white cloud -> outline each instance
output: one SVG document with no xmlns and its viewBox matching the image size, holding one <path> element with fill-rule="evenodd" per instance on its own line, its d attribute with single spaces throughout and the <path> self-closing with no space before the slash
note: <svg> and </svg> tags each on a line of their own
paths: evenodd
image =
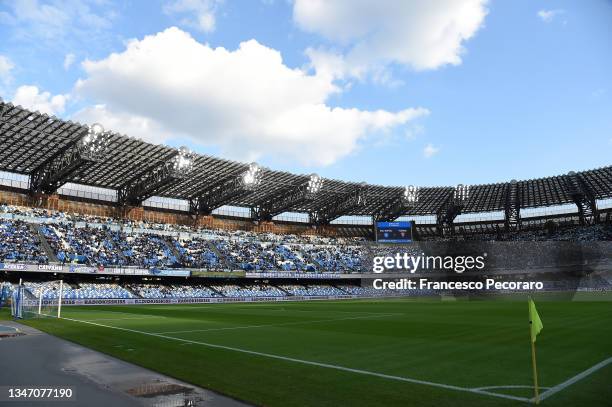
<svg viewBox="0 0 612 407">
<path fill-rule="evenodd" d="M 7 57 L 2 55 L 0 55 L 0 83 L 6 84 L 10 82 L 12 78 L 11 72 L 14 67 L 14 65 L 11 60 Z"/>
<path fill-rule="evenodd" d="M 367 0 L 296 0 L 293 9 L 293 19 L 302 30 L 320 34 L 337 45 L 338 49 L 312 48 L 306 50 L 315 70 L 343 78 L 349 76 L 361 78 L 365 75 L 374 72 L 385 72 L 383 68 L 391 64 L 398 64 L 418 70 L 434 69 L 447 65 L 459 65 L 465 51 L 463 43 L 473 37 L 483 25 L 487 11 L 486 6 L 487 0 L 442 0 L 436 1 L 422 0 L 408 1 L 382 0 L 374 2 Z"/>
<path fill-rule="evenodd" d="M 215 14 L 218 7 L 222 0 L 170 0 L 164 6 L 164 13 L 171 15 L 181 15 L 185 17 L 181 20 L 181 24 L 191 28 L 194 28 L 204 32 L 211 32 L 215 30 L 216 22 Z"/>
<path fill-rule="evenodd" d="M 154 135 L 154 142 L 161 143 L 170 137 L 167 130 L 153 119 L 123 112 L 110 112 L 105 104 L 100 104 L 88 107 L 76 113 L 75 117 L 80 121 L 91 124 L 96 123 L 102 123 L 105 129 L 117 131 L 128 136 L 136 136 L 140 138 L 148 138 L 147 135 Z"/>
<path fill-rule="evenodd" d="M 363 140 L 377 133 L 382 134 L 428 113 L 426 109 L 406 109 L 396 112 L 380 110 L 373 111 L 327 106 L 326 99 L 339 90 L 327 76 L 309 74 L 299 69 L 291 69 L 284 64 L 280 53 L 253 40 L 244 42 L 234 51 L 201 44 L 180 29 L 171 28 L 160 33 L 130 42 L 124 52 L 111 55 L 101 61 L 86 61 L 82 64 L 87 76 L 75 84 L 77 93 L 104 105 L 83 110 L 75 118 L 87 121 L 98 120 L 107 128 L 158 143 L 172 138 L 187 137 L 200 144 L 220 147 L 224 154 L 241 159 L 254 159 L 266 155 L 295 159 L 306 165 L 327 165 L 352 152 Z"/>
<path fill-rule="evenodd" d="M 430 158 L 439 153 L 440 149 L 437 147 L 436 147 L 430 143 L 431 144 L 428 144 L 424 147 L 423 154 L 425 158 Z"/>
<path fill-rule="evenodd" d="M 71 53 L 69 53 L 65 55 L 65 56 L 63 64 L 64 69 L 67 70 L 72 66 L 75 61 L 75 55 Z"/>
<path fill-rule="evenodd" d="M 0 24 L 5 25 L 12 28 L 11 35 L 15 38 L 22 40 L 28 40 L 36 44 L 40 43 L 46 47 L 62 48 L 66 42 L 85 41 L 90 45 L 99 41 L 97 34 L 111 27 L 112 21 L 116 14 L 111 8 L 111 4 L 105 1 L 97 0 L 15 0 L 6 2 L 6 11 L 0 12 Z"/>
<path fill-rule="evenodd" d="M 412 141 L 425 132 L 425 129 L 423 125 L 416 123 L 415 123 L 410 126 L 407 126 L 405 133 L 405 139 L 409 141 Z"/>
<path fill-rule="evenodd" d="M 547 10 L 541 9 L 543 10 L 539 10 L 537 14 L 540 19 L 546 23 L 548 23 L 552 22 L 555 18 L 556 17 L 565 13 L 565 10 L 561 9 Z"/>
<path fill-rule="evenodd" d="M 51 115 L 53 115 L 64 112 L 65 104 L 68 98 L 68 95 L 57 95 L 53 96 L 48 92 L 42 92 L 35 86 L 24 85 L 18 88 L 12 101 L 13 104 L 21 106 L 30 110 L 37 111 Z"/>
</svg>

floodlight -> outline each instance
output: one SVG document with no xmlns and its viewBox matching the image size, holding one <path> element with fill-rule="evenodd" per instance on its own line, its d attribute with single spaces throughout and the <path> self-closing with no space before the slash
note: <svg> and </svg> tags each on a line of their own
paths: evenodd
<svg viewBox="0 0 612 407">
<path fill-rule="evenodd" d="M 253 188 L 261 183 L 262 174 L 261 167 L 256 163 L 251 163 L 247 171 L 243 174 L 242 178 L 243 184 L 246 188 Z"/>
<path fill-rule="evenodd" d="M 97 135 L 104 133 L 104 128 L 101 124 L 97 123 L 94 123 L 94 124 L 90 126 L 90 132 Z"/>
<path fill-rule="evenodd" d="M 323 185 L 323 179 L 317 174 L 312 174 L 311 173 L 310 178 L 308 182 L 307 191 L 310 194 L 317 194 L 321 189 Z"/>
<path fill-rule="evenodd" d="M 414 185 L 410 185 L 405 187 L 403 194 L 403 200 L 407 203 L 414 203 L 418 201 L 418 187 L 412 186 Z"/>
<path fill-rule="evenodd" d="M 183 146 L 179 148 L 177 155 L 173 157 L 171 163 L 173 171 L 180 174 L 187 174 L 192 170 L 193 166 L 193 162 L 194 154 L 187 148 Z"/>
<path fill-rule="evenodd" d="M 454 198 L 457 200 L 461 201 L 465 201 L 470 198 L 469 197 L 470 191 L 470 186 L 468 185 L 458 184 L 454 192 Z"/>
<path fill-rule="evenodd" d="M 87 134 L 81 139 L 81 152 L 93 158 L 98 158 L 105 153 L 109 143 L 109 133 L 105 132 L 103 127 L 100 123 L 96 123 L 90 126 L 89 126 Z"/>
</svg>

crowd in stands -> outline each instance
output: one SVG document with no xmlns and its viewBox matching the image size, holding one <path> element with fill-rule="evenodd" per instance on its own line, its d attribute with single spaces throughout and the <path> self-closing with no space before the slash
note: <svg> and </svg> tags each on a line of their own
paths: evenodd
<svg viewBox="0 0 612 407">
<path fill-rule="evenodd" d="M 444 237 L 430 235 L 421 237 L 419 240 L 428 241 L 570 241 L 577 242 L 600 241 L 612 241 L 612 225 L 608 224 L 601 224 L 582 226 L 565 226 L 561 227 L 552 221 L 543 224 L 537 228 L 532 227 L 523 229 L 519 231 L 507 232 L 501 229 L 497 232 L 490 231 L 474 233 L 457 233 L 456 235 Z"/>
<path fill-rule="evenodd" d="M 207 298 L 232 298 L 236 299 L 259 298 L 324 297 L 330 296 L 338 298 L 350 296 L 366 297 L 439 295 L 443 293 L 428 290 L 377 290 L 370 286 L 361 286 L 353 284 L 283 284 L 275 285 L 271 283 L 223 284 L 219 283 L 211 284 L 173 284 L 151 283 L 128 283 L 124 284 L 104 282 L 86 283 L 64 283 L 62 289 L 62 297 L 69 300 L 88 299 L 172 299 Z M 612 277 L 608 274 L 595 274 L 575 280 L 550 277 L 543 280 L 545 291 L 603 291 L 612 292 Z M 38 282 L 24 281 L 27 298 L 38 299 L 42 292 L 43 300 L 53 300 L 59 297 L 60 283 L 56 281 L 42 283 Z M 7 282 L 0 282 L 0 293 L 6 286 L 9 293 L 15 286 Z"/>
<path fill-rule="evenodd" d="M 14 261 L 34 262 L 44 264 L 48 263 L 48 258 L 41 246 L 37 236 L 33 232 L 28 224 L 24 222 L 16 220 L 12 220 L 0 219 L 0 262 L 5 260 Z"/>
<path fill-rule="evenodd" d="M 61 288 L 62 298 L 67 299 L 89 299 L 93 298 L 100 299 L 125 299 L 134 298 L 138 297 L 125 288 L 117 284 L 109 283 L 81 283 L 77 285 L 64 284 Z M 45 300 L 60 298 L 60 282 L 58 281 L 44 283 L 36 282 L 25 282 L 24 285 L 33 297 L 39 298 L 42 288 L 42 295 Z"/>
<path fill-rule="evenodd" d="M 152 234 L 139 234 L 131 236 L 127 236 L 125 240 L 129 248 L 124 253 L 129 260 L 129 264 L 147 268 L 164 267 L 180 267 L 180 263 L 178 258 L 172 251 L 165 238 L 161 236 Z"/>
<path fill-rule="evenodd" d="M 173 296 L 171 288 L 164 285 L 158 284 L 129 284 L 128 288 L 142 298 L 172 298 Z"/>
<path fill-rule="evenodd" d="M 280 286 L 283 290 L 292 295 L 299 296 L 328 296 L 347 295 L 347 293 L 331 285 L 319 284 L 314 285 L 284 285 Z"/>
<path fill-rule="evenodd" d="M 336 286 L 328 284 L 313 284 L 301 285 L 293 284 L 277 285 L 260 283 L 256 284 L 212 284 L 206 285 L 200 284 L 129 283 L 125 284 L 101 282 L 94 283 L 63 283 L 61 296 L 65 299 L 132 299 L 136 298 L 151 299 L 211 298 L 221 298 L 286 297 L 297 296 L 301 297 L 342 296 L 353 295 L 371 297 L 375 296 L 396 295 L 394 291 L 382 291 L 371 288 L 345 284 Z M 47 300 L 58 299 L 60 291 L 60 281 L 43 282 L 24 282 L 25 287 L 31 298 L 39 298 L 42 289 L 43 299 Z M 0 282 L 0 290 L 4 285 L 13 287 L 7 282 Z"/>
<path fill-rule="evenodd" d="M 129 284 L 125 287 L 141 298 L 155 299 L 164 298 L 200 298 L 221 297 L 222 295 L 211 288 L 201 284 L 189 285 L 184 285 L 144 284 Z"/>
<path fill-rule="evenodd" d="M 248 284 L 243 286 L 235 285 L 211 285 L 212 288 L 226 297 L 240 298 L 249 297 L 279 297 L 287 295 L 275 286 L 263 284 Z"/>
<path fill-rule="evenodd" d="M 1 283 L 0 281 L 0 305 L 1 305 L 10 298 L 11 295 L 14 289 L 14 287 L 12 283 L 6 281 L 2 281 Z"/>
<path fill-rule="evenodd" d="M 126 265 L 127 261 L 121 250 L 122 239 L 113 238 L 112 232 L 105 228 L 81 227 L 83 228 L 71 227 L 63 224 L 43 224 L 39 226 L 40 230 L 55 253 L 57 260 L 62 263 L 93 264 L 108 266 L 117 266 Z"/>
<path fill-rule="evenodd" d="M 358 272 L 361 266 L 361 239 L 347 239 L 305 235 L 305 236 L 204 229 L 191 229 L 186 226 L 153 224 L 144 222 L 120 221 L 87 215 L 71 214 L 38 209 L 7 206 L 0 206 L 0 213 L 24 216 L 38 220 L 31 226 L 39 229 L 55 255 L 54 261 L 62 263 L 111 266 L 133 266 L 145 268 L 178 268 L 182 267 L 213 270 L 232 269 L 251 271 L 334 272 Z M 23 245 L 31 249 L 23 251 L 16 260 L 36 262 L 36 258 L 30 254 L 39 249 L 35 239 L 25 239 Z M 28 224 L 20 220 L 2 221 L 8 224 L 16 222 L 27 229 Z M 14 239 L 20 242 L 20 234 Z M 9 258 L 17 256 L 13 253 Z"/>
<path fill-rule="evenodd" d="M 172 243 L 180 255 L 181 260 L 183 265 L 191 268 L 214 269 L 218 269 L 222 267 L 221 260 L 217 254 L 210 247 L 211 242 L 203 237 L 193 236 L 193 237 L 179 241 L 172 239 Z"/>
<path fill-rule="evenodd" d="M 0 261 L 19 261 L 37 263 L 55 262 L 109 267 L 118 266 L 132 266 L 149 269 L 186 268 L 213 270 L 274 271 L 309 273 L 342 273 L 363 272 L 370 249 L 359 239 L 336 238 L 310 235 L 286 235 L 236 230 L 196 229 L 186 226 L 140 222 L 4 205 L 0 205 L 0 214 L 12 215 L 13 219 L 0 216 Z M 501 235 L 457 236 L 456 240 L 490 240 L 535 241 L 547 240 L 584 241 L 612 240 L 612 229 L 608 224 L 584 227 L 560 228 L 547 227 L 540 230 Z M 378 246 L 376 252 L 387 251 L 386 247 Z"/>
<path fill-rule="evenodd" d="M 597 241 L 608 241 L 612 240 L 612 227 L 608 225 L 592 225 L 592 226 L 565 228 L 559 228 L 553 227 L 546 229 L 527 231 L 521 231 L 521 233 L 510 235 L 504 240 L 517 241 L 572 241 L 576 242 Z"/>
</svg>

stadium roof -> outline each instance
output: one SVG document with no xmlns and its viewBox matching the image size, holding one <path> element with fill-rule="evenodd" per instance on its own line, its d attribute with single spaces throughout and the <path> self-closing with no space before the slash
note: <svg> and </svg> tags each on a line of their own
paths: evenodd
<svg viewBox="0 0 612 407">
<path fill-rule="evenodd" d="M 89 130 L 87 126 L 25 109 L 0 100 L 0 170 L 31 175 L 79 142 Z M 108 149 L 103 159 L 91 162 L 67 174 L 61 181 L 119 190 L 132 182 L 145 178 L 147 174 L 162 166 L 177 154 L 177 150 L 167 146 L 157 145 L 115 133 L 110 133 Z M 469 196 L 462 204 L 461 213 L 502 211 L 506 208 L 511 191 L 515 191 L 520 208 L 560 205 L 575 202 L 575 189 L 572 189 L 569 174 L 544 178 L 492 184 L 469 186 Z M 373 215 L 402 196 L 405 187 L 370 185 L 325 179 L 320 191 L 314 198 L 293 201 L 285 210 L 295 212 L 315 213 L 343 202 L 344 210 L 333 215 Z M 238 177 L 249 169 L 249 164 L 196 154 L 193 160 L 193 169 L 189 176 L 166 183 L 154 191 L 156 196 L 192 200 L 233 177 Z M 264 168 L 261 181 L 257 188 L 233 195 L 222 204 L 247 207 L 256 207 L 293 191 L 308 181 L 310 176 L 293 174 Z M 436 215 L 452 197 L 456 187 L 420 187 L 417 201 L 402 208 L 401 215 Z M 586 192 L 594 199 L 612 198 L 612 166 L 580 172 L 575 175 Z M 351 205 L 345 204 L 357 190 L 360 198 Z"/>
</svg>

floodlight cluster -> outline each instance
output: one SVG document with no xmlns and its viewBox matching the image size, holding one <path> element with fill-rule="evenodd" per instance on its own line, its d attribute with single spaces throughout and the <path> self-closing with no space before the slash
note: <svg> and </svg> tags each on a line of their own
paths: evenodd
<svg viewBox="0 0 612 407">
<path fill-rule="evenodd" d="M 307 191 L 308 193 L 313 195 L 318 193 L 321 189 L 323 185 L 323 178 L 316 174 L 311 174 L 308 182 Z"/>
<path fill-rule="evenodd" d="M 242 179 L 243 185 L 247 188 L 253 188 L 260 184 L 262 180 L 263 172 L 260 166 L 256 163 L 251 163 L 247 171 L 243 174 Z"/>
<path fill-rule="evenodd" d="M 405 187 L 403 194 L 403 198 L 406 203 L 414 203 L 418 201 L 418 194 L 419 188 L 415 186 L 411 185 Z"/>
<path fill-rule="evenodd" d="M 470 187 L 471 186 L 467 185 L 460 184 L 456 186 L 454 193 L 454 199 L 463 202 L 469 199 L 470 193 Z"/>
<path fill-rule="evenodd" d="M 183 174 L 187 174 L 192 170 L 193 166 L 193 162 L 194 154 L 188 148 L 184 147 L 180 147 L 177 155 L 173 157 L 172 162 L 172 168 L 174 172 Z"/>
<path fill-rule="evenodd" d="M 82 147 L 82 151 L 86 154 L 92 156 L 98 156 L 103 155 L 107 148 L 109 144 L 110 138 L 110 134 L 106 132 L 101 124 L 95 123 L 89 127 L 88 133 L 83 137 L 81 141 Z"/>
</svg>

